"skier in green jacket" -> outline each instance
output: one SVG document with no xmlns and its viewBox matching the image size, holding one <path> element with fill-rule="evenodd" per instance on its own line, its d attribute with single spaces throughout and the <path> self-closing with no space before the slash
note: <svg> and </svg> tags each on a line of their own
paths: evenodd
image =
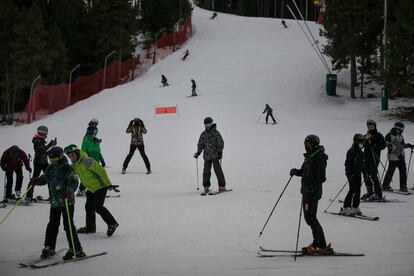
<svg viewBox="0 0 414 276">
<path fill-rule="evenodd" d="M 71 160 L 76 173 L 87 190 L 86 197 L 87 197 L 85 205 L 86 215 L 86 226 L 78 229 L 78 233 L 96 233 L 96 227 L 95 212 L 99 214 L 108 226 L 107 233 L 108 237 L 112 236 L 114 232 L 119 225 L 112 215 L 104 206 L 107 190 L 111 188 L 111 183 L 104 168 L 99 165 L 97 161 L 92 158 L 87 156 L 85 152 L 81 151 L 76 145 L 72 144 L 65 148 L 65 152 Z"/>
</svg>

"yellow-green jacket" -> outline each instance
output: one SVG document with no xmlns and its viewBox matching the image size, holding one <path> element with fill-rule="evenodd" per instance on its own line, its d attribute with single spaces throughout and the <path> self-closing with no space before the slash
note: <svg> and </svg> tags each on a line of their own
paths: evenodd
<svg viewBox="0 0 414 276">
<path fill-rule="evenodd" d="M 99 163 L 92 158 L 87 156 L 86 152 L 80 151 L 80 155 L 79 159 L 72 164 L 74 168 L 76 173 L 80 179 L 82 184 L 87 188 L 87 190 L 93 193 L 100 189 L 110 187 L 111 183 L 104 168 L 99 165 Z"/>
</svg>

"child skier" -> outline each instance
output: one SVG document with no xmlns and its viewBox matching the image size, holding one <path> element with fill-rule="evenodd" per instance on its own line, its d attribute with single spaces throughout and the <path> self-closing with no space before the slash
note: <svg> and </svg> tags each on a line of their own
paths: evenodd
<svg viewBox="0 0 414 276">
<path fill-rule="evenodd" d="M 44 245 L 45 246 L 41 254 L 41 258 L 47 258 L 55 254 L 56 243 L 60 222 L 61 215 L 63 218 L 63 223 L 68 243 L 69 249 L 63 259 L 66 260 L 71 259 L 75 256 L 77 258 L 84 257 L 85 255 L 77 235 L 73 219 L 75 198 L 74 193 L 76 190 L 78 185 L 78 181 L 74 174 L 74 169 L 69 165 L 61 147 L 54 147 L 49 150 L 48 154 L 51 165 L 47 167 L 46 172 L 37 179 L 33 178 L 29 184 L 33 186 L 38 185 L 44 185 L 48 184 L 50 201 L 51 206 L 49 214 L 49 222 L 46 229 L 46 235 Z M 67 213 L 65 200 L 67 200 L 69 213 Z M 68 216 L 70 221 L 70 225 L 69 227 Z M 75 248 L 75 252 L 73 252 L 73 247 Z"/>
</svg>

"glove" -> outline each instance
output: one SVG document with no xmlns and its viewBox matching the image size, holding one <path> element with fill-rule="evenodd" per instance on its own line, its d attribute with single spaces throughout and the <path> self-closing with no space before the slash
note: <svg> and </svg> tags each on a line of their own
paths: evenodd
<svg viewBox="0 0 414 276">
<path fill-rule="evenodd" d="M 199 156 L 201 154 L 197 152 L 197 153 L 194 154 L 194 158 L 196 158 L 196 160 Z"/>
<path fill-rule="evenodd" d="M 32 171 L 31 167 L 27 167 L 26 169 L 31 175 Z"/>
<path fill-rule="evenodd" d="M 218 158 L 220 161 L 223 157 L 223 153 L 222 152 L 218 154 Z"/>
<path fill-rule="evenodd" d="M 293 167 L 290 171 L 290 176 L 293 176 L 297 174 L 298 172 L 298 170 L 294 168 Z"/>
<path fill-rule="evenodd" d="M 102 167 L 105 167 L 106 165 L 105 161 L 103 160 L 101 160 L 101 163 Z"/>
<path fill-rule="evenodd" d="M 69 197 L 69 191 L 67 190 L 63 190 L 62 193 L 62 197 L 66 199 L 67 198 Z"/>
<path fill-rule="evenodd" d="M 50 141 L 49 144 L 50 147 L 52 147 L 56 146 L 57 142 L 57 138 L 55 138 L 55 139 Z"/>
<path fill-rule="evenodd" d="M 31 178 L 29 182 L 29 185 L 32 186 L 36 186 L 37 182 L 36 184 L 36 179 L 35 178 Z"/>
</svg>

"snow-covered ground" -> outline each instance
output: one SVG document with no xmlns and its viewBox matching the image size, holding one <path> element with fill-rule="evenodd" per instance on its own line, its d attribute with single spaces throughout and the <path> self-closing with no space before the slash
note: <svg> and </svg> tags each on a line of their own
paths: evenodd
<svg viewBox="0 0 414 276">
<path fill-rule="evenodd" d="M 181 275 L 414 275 L 414 230 L 413 196 L 387 195 L 402 200 L 406 203 L 362 204 L 362 211 L 368 215 L 380 216 L 380 221 L 372 222 L 324 214 L 323 211 L 346 181 L 344 174 L 344 159 L 354 133 L 367 131 L 365 123 L 368 118 L 377 119 L 379 131 L 386 134 L 394 123 L 379 110 L 380 99 L 360 100 L 343 97 L 329 98 L 324 93 L 325 71 L 296 23 L 288 21 L 289 29 L 281 29 L 280 20 L 242 17 L 221 14 L 214 20 L 209 20 L 211 12 L 195 8 L 193 13 L 194 35 L 182 49 L 150 68 L 144 75 L 130 83 L 108 90 L 30 125 L 0 128 L 0 151 L 14 144 L 33 154 L 31 139 L 38 125 L 48 125 L 50 139 L 58 137 L 58 145 L 63 147 L 71 143 L 80 144 L 89 119 L 99 117 L 99 136 L 103 138 L 102 150 L 108 166 L 107 170 L 113 183 L 120 185 L 121 198 L 107 198 L 106 205 L 120 224 L 113 237 L 106 238 L 106 227 L 98 215 L 96 234 L 79 236 L 86 253 L 107 250 L 107 255 L 76 263 L 61 265 L 40 270 L 30 270 L 18 267 L 17 262 L 41 254 L 49 210 L 48 204 L 36 204 L 31 207 L 18 207 L 0 229 L 0 275 L 9 275 Z M 299 178 L 293 178 L 262 236 L 258 235 L 276 200 L 289 178 L 289 168 L 300 166 L 303 160 L 303 138 L 310 133 L 318 134 L 329 156 L 326 181 L 319 209 L 319 218 L 328 240 L 338 252 L 364 252 L 366 257 L 348 258 L 301 258 L 294 262 L 292 258 L 259 258 L 256 253 L 259 246 L 292 250 L 295 245 L 300 203 Z M 193 154 L 206 116 L 212 116 L 225 141 L 223 168 L 230 192 L 216 196 L 200 197 L 196 187 L 196 163 Z M 120 174 L 122 163 L 129 149 L 130 136 L 124 132 L 133 117 L 142 117 L 149 131 L 144 138 L 153 173 L 146 176 L 143 162 L 138 152 L 133 158 L 125 176 Z M 178 105 L 179 117 L 153 118 L 154 106 Z M 266 102 L 274 108 L 280 123 L 274 126 L 264 124 L 264 116 L 257 122 Z M 76 227 L 84 226 L 84 198 L 77 198 L 75 216 Z M 310 228 L 302 221 L 299 244 L 306 247 L 311 241 Z M 405 137 L 407 142 L 414 142 L 413 124 L 406 123 Z M 197 81 L 199 97 L 188 98 L 191 92 L 191 77 Z M 57 248 L 68 247 L 61 225 Z M 160 74 L 165 74 L 172 85 L 160 88 Z M 191 54 L 184 63 L 181 59 L 182 51 L 188 48 Z M 36 187 L 35 194 L 47 195 L 47 187 Z M 318 26 L 310 23 L 314 35 L 318 36 Z M 413 185 L 412 169 L 408 178 L 409 187 Z M 217 190 L 217 182 L 213 172 L 212 187 Z M 340 204 L 334 203 L 330 210 L 339 210 Z M 5 215 L 10 208 L 0 210 L 0 218 Z M 200 182 L 203 162 L 199 159 Z M 397 172 L 392 185 L 398 187 Z M 29 179 L 25 172 L 24 188 Z"/>
</svg>

